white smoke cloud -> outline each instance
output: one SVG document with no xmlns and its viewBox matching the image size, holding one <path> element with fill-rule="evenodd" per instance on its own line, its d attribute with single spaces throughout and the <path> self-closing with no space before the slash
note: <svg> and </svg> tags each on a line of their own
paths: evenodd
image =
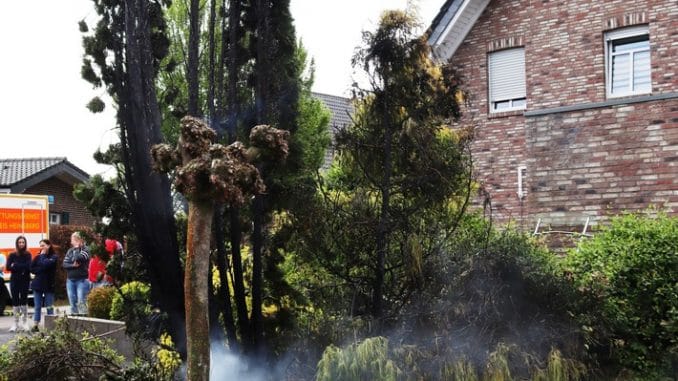
<svg viewBox="0 0 678 381">
<path fill-rule="evenodd" d="M 211 359 L 210 380 L 218 381 L 225 380 L 252 381 L 265 381 L 270 380 L 270 375 L 264 370 L 264 366 L 259 367 L 246 361 L 239 356 L 230 352 L 219 345 L 211 345 Z"/>
</svg>

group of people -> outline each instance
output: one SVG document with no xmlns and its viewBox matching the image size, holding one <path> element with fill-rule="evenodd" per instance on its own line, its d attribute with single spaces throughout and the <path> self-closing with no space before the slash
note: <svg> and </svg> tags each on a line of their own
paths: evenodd
<svg viewBox="0 0 678 381">
<path fill-rule="evenodd" d="M 18 236 L 15 242 L 15 251 L 9 254 L 4 267 L 0 264 L 0 272 L 6 269 L 11 273 L 10 280 L 10 289 L 14 319 L 10 332 L 14 332 L 18 330 L 30 330 L 37 331 L 41 318 L 41 310 L 44 305 L 48 315 L 52 315 L 54 311 L 54 291 L 58 257 L 49 239 L 44 239 L 39 242 L 40 252 L 34 258 L 28 250 L 27 239 L 23 236 Z M 89 252 L 81 235 L 76 232 L 71 235 L 71 247 L 67 252 L 61 265 L 66 272 L 66 289 L 69 301 L 71 314 L 86 314 L 87 310 L 86 302 L 90 289 L 111 284 L 112 280 L 106 273 L 106 261 L 96 256 L 92 257 Z M 27 305 L 29 288 L 33 290 L 35 309 L 33 316 L 34 325 L 31 329 L 28 325 L 28 309 Z M 105 244 L 106 251 L 111 255 L 122 250 L 122 245 L 114 240 L 106 239 Z M 31 283 L 31 274 L 35 275 Z"/>
</svg>

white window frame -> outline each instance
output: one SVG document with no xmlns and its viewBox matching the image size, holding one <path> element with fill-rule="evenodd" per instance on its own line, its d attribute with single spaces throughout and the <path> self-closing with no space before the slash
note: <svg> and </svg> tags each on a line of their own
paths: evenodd
<svg viewBox="0 0 678 381">
<path fill-rule="evenodd" d="M 49 224 L 52 225 L 60 225 L 61 223 L 61 213 L 57 213 L 51 212 L 49 214 Z M 55 221 L 53 221 L 53 217 L 55 217 Z"/>
<path fill-rule="evenodd" d="M 527 106 L 526 87 L 525 58 L 525 48 L 522 46 L 516 47 L 488 53 L 488 83 L 489 113 L 500 113 L 505 112 L 525 110 Z M 495 95 L 493 93 L 493 83 L 494 81 L 492 67 L 492 60 L 501 54 L 508 52 L 509 51 L 518 51 L 522 52 L 522 69 L 523 83 L 524 87 L 521 96 L 515 97 L 505 97 L 494 99 Z M 496 109 L 499 103 L 509 103 L 507 108 Z"/>
<path fill-rule="evenodd" d="M 650 94 L 652 91 L 651 48 L 649 45 L 649 29 L 648 25 L 641 25 L 616 30 L 605 33 L 605 57 L 606 79 L 606 93 L 608 98 L 614 98 L 645 94 Z M 629 81 L 631 90 L 623 92 L 612 92 L 612 73 L 613 55 L 622 55 L 624 54 L 630 54 L 629 61 L 630 65 L 629 72 Z M 650 78 L 650 85 L 649 90 L 637 90 L 633 89 L 634 83 L 634 53 L 650 52 L 650 70 L 649 74 Z M 644 36 L 648 36 L 648 47 L 646 48 L 629 50 L 616 54 L 612 52 L 612 46 L 615 41 L 636 37 Z"/>
</svg>

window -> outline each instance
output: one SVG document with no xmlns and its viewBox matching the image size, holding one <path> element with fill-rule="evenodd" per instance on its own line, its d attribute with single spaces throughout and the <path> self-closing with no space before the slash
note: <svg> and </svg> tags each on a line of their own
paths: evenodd
<svg viewBox="0 0 678 381">
<path fill-rule="evenodd" d="M 516 110 L 524 110 L 526 106 L 525 54 L 524 48 L 514 48 L 490 53 L 488 59 L 488 74 L 489 86 L 490 112 L 500 112 Z"/>
<path fill-rule="evenodd" d="M 49 223 L 53 225 L 57 225 L 61 224 L 61 214 L 59 213 L 49 213 Z"/>
<path fill-rule="evenodd" d="M 651 93 L 651 75 L 650 50 L 648 26 L 641 26 L 612 31 L 605 35 L 606 45 L 606 57 L 607 91 L 608 97 L 615 97 Z"/>
</svg>

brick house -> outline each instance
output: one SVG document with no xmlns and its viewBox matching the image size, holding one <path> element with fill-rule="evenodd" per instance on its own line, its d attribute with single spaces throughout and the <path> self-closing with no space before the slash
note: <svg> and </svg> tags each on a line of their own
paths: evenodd
<svg viewBox="0 0 678 381">
<path fill-rule="evenodd" d="M 85 182 L 90 176 L 64 158 L 60 158 L 0 159 L 0 193 L 47 195 L 50 197 L 49 214 L 50 224 L 79 225 L 92 225 L 95 219 L 77 199 L 72 196 L 74 184 Z"/>
<path fill-rule="evenodd" d="M 430 27 L 429 42 L 437 59 L 452 66 L 468 96 L 461 123 L 475 126 L 475 139 L 472 149 L 478 180 L 491 197 L 494 218 L 501 222 L 516 221 L 527 230 L 539 220 L 553 226 L 581 226 L 589 217 L 594 224 L 610 214 L 643 209 L 653 205 L 678 211 L 678 2 L 674 0 L 447 0 Z"/>
</svg>

